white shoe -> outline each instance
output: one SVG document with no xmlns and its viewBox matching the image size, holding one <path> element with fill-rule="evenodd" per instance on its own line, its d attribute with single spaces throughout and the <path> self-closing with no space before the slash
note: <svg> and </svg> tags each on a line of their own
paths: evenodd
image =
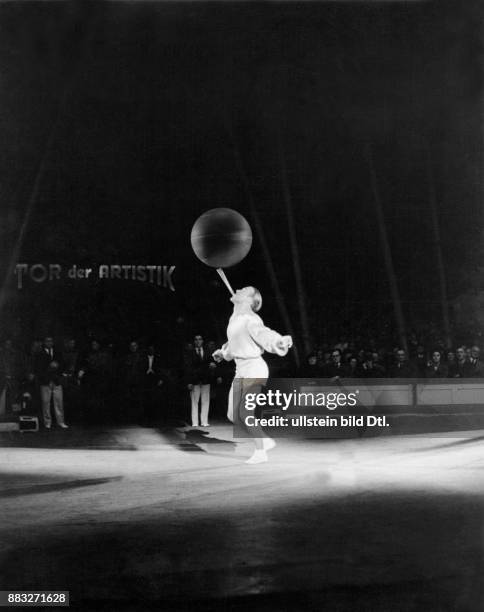
<svg viewBox="0 0 484 612">
<path fill-rule="evenodd" d="M 268 451 L 272 449 L 276 446 L 276 442 L 273 439 L 269 438 L 264 438 L 263 441 L 263 449 L 264 451 Z"/>
<path fill-rule="evenodd" d="M 66 424 L 64 423 L 60 423 L 62 424 L 59 424 L 59 428 L 60 427 L 63 429 L 67 429 L 70 427 Z"/>
<path fill-rule="evenodd" d="M 49 424 L 48 426 L 46 423 L 45 428 L 47 429 L 51 429 L 51 425 Z"/>
<path fill-rule="evenodd" d="M 204 427 L 208 427 L 211 425 L 208 423 L 202 423 L 201 426 Z"/>
<path fill-rule="evenodd" d="M 261 450 L 257 449 L 259 450 L 255 450 L 253 454 L 245 463 L 248 464 L 252 465 L 267 462 L 268 458 L 265 450 Z"/>
</svg>

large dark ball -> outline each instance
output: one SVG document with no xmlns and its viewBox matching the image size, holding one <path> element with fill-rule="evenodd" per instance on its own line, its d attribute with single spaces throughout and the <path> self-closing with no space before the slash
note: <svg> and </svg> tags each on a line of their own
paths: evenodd
<svg viewBox="0 0 484 612">
<path fill-rule="evenodd" d="M 249 252 L 252 242 L 252 231 L 246 219 L 238 212 L 228 208 L 216 208 L 203 213 L 194 223 L 191 233 L 191 245 L 197 257 L 206 265 L 216 268 L 227 268 L 240 262 Z"/>
</svg>

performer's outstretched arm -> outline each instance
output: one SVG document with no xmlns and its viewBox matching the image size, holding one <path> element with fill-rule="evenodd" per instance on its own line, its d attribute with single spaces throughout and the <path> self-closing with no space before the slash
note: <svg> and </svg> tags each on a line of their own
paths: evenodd
<svg viewBox="0 0 484 612">
<path fill-rule="evenodd" d="M 254 341 L 265 350 L 280 356 L 285 356 L 292 345 L 292 340 L 291 336 L 282 336 L 277 332 L 265 326 L 262 320 L 259 316 L 254 316 L 247 324 L 247 330 Z"/>
</svg>

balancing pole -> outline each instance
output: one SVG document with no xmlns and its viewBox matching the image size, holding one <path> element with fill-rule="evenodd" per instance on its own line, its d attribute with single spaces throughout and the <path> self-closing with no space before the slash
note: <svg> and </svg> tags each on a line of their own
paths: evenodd
<svg viewBox="0 0 484 612">
<path fill-rule="evenodd" d="M 222 268 L 217 268 L 216 270 L 222 280 L 228 289 L 232 296 L 233 294 L 234 296 L 234 292 Z"/>
</svg>

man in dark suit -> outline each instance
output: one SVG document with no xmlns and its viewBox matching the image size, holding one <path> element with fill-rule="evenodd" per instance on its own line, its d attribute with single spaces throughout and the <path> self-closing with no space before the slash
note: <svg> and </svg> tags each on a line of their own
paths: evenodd
<svg viewBox="0 0 484 612">
<path fill-rule="evenodd" d="M 412 363 L 408 360 L 406 351 L 400 347 L 396 352 L 396 361 L 390 369 L 390 378 L 412 378 L 416 376 L 416 371 Z"/>
<path fill-rule="evenodd" d="M 34 363 L 34 373 L 40 388 L 40 395 L 43 421 L 46 429 L 50 429 L 52 424 L 51 409 L 51 401 L 53 402 L 54 412 L 57 424 L 60 428 L 67 429 L 68 427 L 65 422 L 63 401 L 62 370 L 61 358 L 54 348 L 54 342 L 52 337 L 48 336 L 44 338 L 42 350 L 36 355 Z"/>
<path fill-rule="evenodd" d="M 348 376 L 348 369 L 346 365 L 342 363 L 342 354 L 340 348 L 334 348 L 331 354 L 331 361 L 326 367 L 324 372 L 326 377 L 330 378 L 331 382 L 337 382 L 341 378 Z"/>
<path fill-rule="evenodd" d="M 143 422 L 147 424 L 151 424 L 159 421 L 160 414 L 158 414 L 158 409 L 161 402 L 161 393 L 165 382 L 163 369 L 160 356 L 155 350 L 154 345 L 149 345 L 146 352 L 142 356 L 141 367 L 143 374 L 142 386 L 143 390 Z"/>
<path fill-rule="evenodd" d="M 424 345 L 419 344 L 417 347 L 415 357 L 411 360 L 415 371 L 415 375 L 420 378 L 426 377 L 428 361 Z"/>
<path fill-rule="evenodd" d="M 124 398 L 123 417 L 127 422 L 134 423 L 139 423 L 142 417 L 143 407 L 143 389 L 144 369 L 143 356 L 140 350 L 139 344 L 136 340 L 132 340 L 129 344 L 129 352 L 122 358 L 120 371 L 121 377 L 121 386 L 124 390 Z"/>
<path fill-rule="evenodd" d="M 200 425 L 204 426 L 209 426 L 208 417 L 210 401 L 211 363 L 213 363 L 210 352 L 204 348 L 204 341 L 202 335 L 195 335 L 194 340 L 193 348 L 188 351 L 185 356 L 185 377 L 191 400 L 191 418 L 193 427 L 199 426 L 199 403 L 201 403 Z"/>
<path fill-rule="evenodd" d="M 20 393 L 21 383 L 25 374 L 25 361 L 21 352 L 15 349 L 11 340 L 7 338 L 0 350 L 0 415 L 11 412 L 13 405 L 17 402 Z"/>
<path fill-rule="evenodd" d="M 480 349 L 477 345 L 473 345 L 470 350 L 470 355 L 467 364 L 466 371 L 467 377 L 472 378 L 484 378 L 484 367 L 482 362 L 480 359 Z"/>
<path fill-rule="evenodd" d="M 466 354 L 466 350 L 464 346 L 459 346 L 456 350 L 456 358 L 454 362 L 450 364 L 448 370 L 449 370 L 448 374 L 450 378 L 466 378 L 468 375 L 468 363 Z"/>
<path fill-rule="evenodd" d="M 381 378 L 385 377 L 385 370 L 374 358 L 373 353 L 369 352 L 365 353 L 364 361 L 361 367 L 362 372 L 361 377 L 364 378 Z"/>
</svg>

